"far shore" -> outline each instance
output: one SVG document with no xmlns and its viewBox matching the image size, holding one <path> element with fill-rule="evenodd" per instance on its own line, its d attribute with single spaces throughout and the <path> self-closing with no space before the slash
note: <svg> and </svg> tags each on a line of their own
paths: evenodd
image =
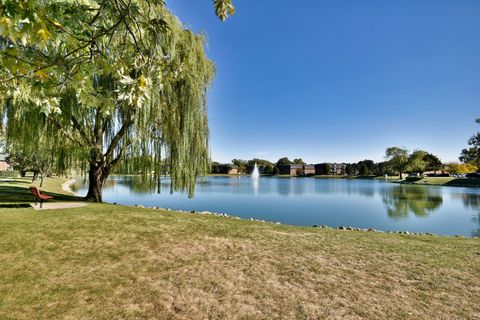
<svg viewBox="0 0 480 320">
<path fill-rule="evenodd" d="M 381 176 L 358 176 L 336 175 L 327 175 L 301 176 L 295 176 L 284 174 L 279 175 L 261 175 L 262 177 L 277 178 L 305 178 L 328 179 L 347 179 L 352 180 L 356 179 L 373 180 L 382 180 L 395 183 L 414 185 L 444 186 L 459 187 L 480 188 L 480 179 L 476 178 L 466 178 L 444 177 L 423 177 L 422 179 L 415 181 L 404 179 L 400 180 L 398 176 L 389 176 L 385 177 Z M 231 177 L 248 177 L 248 174 L 230 175 L 232 174 L 210 174 L 206 176 Z"/>
</svg>

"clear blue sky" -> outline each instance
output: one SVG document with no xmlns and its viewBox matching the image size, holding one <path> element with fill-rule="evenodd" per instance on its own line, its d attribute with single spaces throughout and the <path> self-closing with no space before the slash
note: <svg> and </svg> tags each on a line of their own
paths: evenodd
<svg viewBox="0 0 480 320">
<path fill-rule="evenodd" d="M 206 32 L 209 40 L 208 56 L 217 64 L 217 76 L 210 94 L 209 108 L 212 160 L 228 162 L 234 158 L 250 159 L 256 157 L 276 160 L 280 157 L 301 157 L 309 163 L 329 161 L 355 162 L 366 158 L 381 162 L 386 146 L 404 146 L 411 150 L 421 148 L 437 154 L 445 161 L 455 160 L 471 135 L 480 128 L 473 121 L 480 116 L 480 0 L 404 0 L 400 1 L 372 0 L 307 0 L 299 1 L 275 0 L 234 0 L 237 13 L 223 24 L 214 16 L 212 0 L 171 0 L 166 3 L 193 30 Z"/>
</svg>

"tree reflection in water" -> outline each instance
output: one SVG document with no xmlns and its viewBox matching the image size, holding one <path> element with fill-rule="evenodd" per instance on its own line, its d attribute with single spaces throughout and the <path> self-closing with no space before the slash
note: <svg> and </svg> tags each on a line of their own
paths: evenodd
<svg viewBox="0 0 480 320">
<path fill-rule="evenodd" d="M 127 186 L 132 193 L 138 194 L 153 193 L 158 192 L 159 188 L 158 187 L 157 180 L 150 176 L 143 176 L 140 175 L 136 176 L 126 176 L 119 180 L 118 183 Z M 162 185 L 165 182 L 161 182 Z"/>
<path fill-rule="evenodd" d="M 468 192 L 462 194 L 462 198 L 464 206 L 469 209 L 471 209 L 477 211 L 477 215 L 473 217 L 473 220 L 478 223 L 479 227 L 478 229 L 472 232 L 472 236 L 475 236 L 480 237 L 480 194 L 470 193 L 466 193 Z"/>
<path fill-rule="evenodd" d="M 114 187 L 117 183 L 123 185 L 127 187 L 131 193 L 143 195 L 144 194 L 163 193 L 161 192 L 174 193 L 171 189 L 171 181 L 169 177 L 163 177 L 159 180 L 152 176 L 134 175 L 136 176 L 124 176 L 117 180 L 111 179 L 113 180 L 107 180 L 106 185 L 108 187 Z M 199 186 L 203 189 L 211 187 L 211 182 L 205 180 L 199 177 L 197 184 Z M 114 184 L 107 184 L 109 181 Z"/>
<path fill-rule="evenodd" d="M 441 193 L 437 190 L 420 186 L 407 186 L 402 185 L 391 188 L 384 189 L 382 195 L 383 202 L 386 206 L 388 216 L 395 219 L 400 219 L 407 218 L 410 213 L 412 213 L 419 217 L 424 217 L 435 211 L 442 205 L 443 201 Z"/>
</svg>

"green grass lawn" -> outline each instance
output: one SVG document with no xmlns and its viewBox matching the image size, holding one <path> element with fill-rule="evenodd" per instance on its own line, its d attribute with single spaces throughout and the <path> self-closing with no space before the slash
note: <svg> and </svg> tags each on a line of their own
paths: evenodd
<svg viewBox="0 0 480 320">
<path fill-rule="evenodd" d="M 39 179 L 33 182 L 31 177 L 20 178 L 10 179 L 6 182 L 0 180 L 0 208 L 10 206 L 21 206 L 33 202 L 33 197 L 28 188 L 31 186 L 40 186 L 40 181 Z M 61 184 L 65 182 L 67 179 L 59 178 L 45 178 L 41 191 L 45 190 L 45 193 L 54 197 L 52 201 L 76 200 L 76 198 L 62 190 Z"/>
<path fill-rule="evenodd" d="M 466 187 L 480 187 L 480 179 L 472 178 L 464 178 L 444 177 L 424 177 L 424 178 L 420 180 L 415 182 L 414 184 L 433 185 L 453 186 Z"/>
<path fill-rule="evenodd" d="M 30 208 L 0 208 L 0 319 L 346 319 L 473 319 L 480 316 L 480 240 L 471 238 L 402 235 L 287 226 L 210 216 L 104 204 L 90 204 L 85 208 L 45 211 L 35 211 Z M 15 194 L 19 195 L 18 202 L 28 201 L 25 191 L 17 189 L 28 187 L 28 183 L 0 184 L 0 201 L 16 202 Z M 44 186 L 57 195 L 64 193 L 59 186 L 61 179 L 49 179 Z"/>
</svg>

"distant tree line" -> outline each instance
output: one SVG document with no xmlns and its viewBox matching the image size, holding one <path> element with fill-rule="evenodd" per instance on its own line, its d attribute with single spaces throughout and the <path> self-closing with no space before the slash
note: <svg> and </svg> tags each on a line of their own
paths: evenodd
<svg viewBox="0 0 480 320">
<path fill-rule="evenodd" d="M 375 161 L 367 159 L 354 163 L 344 163 L 342 167 L 341 174 L 349 176 L 369 176 L 398 175 L 402 180 L 404 173 L 411 173 L 422 175 L 426 172 L 437 174 L 437 172 L 447 172 L 451 174 L 466 174 L 480 171 L 480 132 L 476 132 L 468 141 L 469 147 L 462 150 L 459 157 L 460 163 L 452 162 L 445 164 L 441 161 L 439 157 L 424 150 L 417 149 L 411 152 L 403 147 L 394 146 L 386 149 L 385 154 L 385 161 L 376 163 Z M 238 174 L 250 174 L 255 164 L 259 167 L 260 172 L 264 174 L 277 175 L 280 171 L 279 167 L 283 165 L 300 164 L 306 164 L 301 158 L 297 158 L 292 161 L 287 157 L 281 157 L 276 163 L 263 159 L 255 159 L 249 160 L 233 159 L 232 164 L 238 168 Z M 321 173 L 326 175 L 339 173 L 332 168 L 330 163 L 322 163 L 317 165 Z M 476 119 L 476 123 L 480 124 L 480 119 Z"/>
<path fill-rule="evenodd" d="M 477 170 L 480 168 L 480 132 L 475 133 L 468 141 L 469 147 L 462 150 L 459 159 L 463 165 L 463 168 L 460 164 L 460 169 L 464 171 Z M 476 123 L 480 125 L 480 118 L 476 119 Z"/>
<path fill-rule="evenodd" d="M 446 171 L 457 174 L 467 173 L 476 171 L 479 168 L 471 162 L 455 164 L 457 163 L 444 164 L 438 156 L 423 150 L 418 149 L 410 152 L 405 148 L 396 146 L 387 148 L 385 152 L 385 161 L 377 162 L 367 159 L 354 163 L 321 163 L 316 165 L 316 174 L 327 175 L 339 174 L 349 176 L 383 176 L 385 175 L 402 177 L 406 173 L 422 175 L 426 172 L 433 174 L 442 173 Z M 297 164 L 306 165 L 302 158 L 291 160 L 287 157 L 283 157 L 274 162 L 268 160 L 255 158 L 250 160 L 233 159 L 231 164 L 222 164 L 215 162 L 212 163 L 212 173 L 221 173 L 218 168 L 229 165 L 233 168 L 237 168 L 239 174 L 251 174 L 256 163 L 261 174 L 272 175 L 279 175 L 281 166 Z M 297 169 L 297 175 L 302 175 L 303 168 Z"/>
</svg>

